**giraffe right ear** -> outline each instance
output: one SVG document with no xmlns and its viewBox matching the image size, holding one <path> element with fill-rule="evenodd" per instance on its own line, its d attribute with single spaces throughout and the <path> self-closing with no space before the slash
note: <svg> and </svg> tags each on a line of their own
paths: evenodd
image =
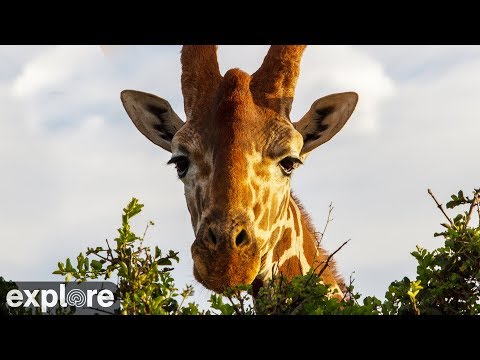
<svg viewBox="0 0 480 360">
<path fill-rule="evenodd" d="M 152 142 L 166 150 L 171 152 L 171 141 L 176 132 L 182 127 L 184 123 L 174 111 L 168 101 L 151 94 L 133 90 L 125 90 L 121 92 L 121 100 L 126 111 L 132 121 L 138 130 Z"/>
<path fill-rule="evenodd" d="M 304 143 L 301 153 L 306 154 L 329 140 L 340 131 L 350 117 L 354 110 L 358 100 L 358 95 L 353 92 L 344 92 L 323 97 L 315 101 L 308 112 L 297 122 L 293 124 L 296 130 L 300 132 L 303 137 Z"/>
</svg>

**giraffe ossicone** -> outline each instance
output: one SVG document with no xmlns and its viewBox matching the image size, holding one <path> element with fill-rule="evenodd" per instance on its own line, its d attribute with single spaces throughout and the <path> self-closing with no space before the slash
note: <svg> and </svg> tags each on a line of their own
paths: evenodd
<svg viewBox="0 0 480 360">
<path fill-rule="evenodd" d="M 178 175 L 184 185 L 186 201 L 195 236 L 191 249 L 194 265 L 193 272 L 196 279 L 206 287 L 218 293 L 238 284 L 263 284 L 270 278 L 274 268 L 288 278 L 308 272 L 312 266 L 316 268 L 329 257 L 326 251 L 317 245 L 315 231 L 299 202 L 291 193 L 290 180 L 295 168 L 302 164 L 310 151 L 329 140 L 343 127 L 355 108 L 358 97 L 354 92 L 334 94 L 318 99 L 299 121 L 290 122 L 290 112 L 302 56 L 305 46 L 271 46 L 261 66 L 254 74 L 250 75 L 238 69 L 231 69 L 222 76 L 219 70 L 215 46 L 183 46 L 181 54 L 182 75 L 181 80 L 186 118 L 183 122 L 167 101 L 154 95 L 132 90 L 123 90 L 121 100 L 129 116 L 139 131 L 155 144 L 172 153 L 170 163 L 175 164 Z M 322 275 L 323 282 L 342 288 L 344 282 L 335 269 L 335 264 L 332 260 Z"/>
</svg>

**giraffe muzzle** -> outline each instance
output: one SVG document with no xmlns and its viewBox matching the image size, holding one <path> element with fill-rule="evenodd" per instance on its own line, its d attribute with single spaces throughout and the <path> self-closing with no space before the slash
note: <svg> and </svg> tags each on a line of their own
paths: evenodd
<svg viewBox="0 0 480 360">
<path fill-rule="evenodd" d="M 210 226 L 204 235 L 202 240 L 209 249 L 214 252 L 223 247 L 229 247 L 232 249 L 237 249 L 247 247 L 251 244 L 251 238 L 248 234 L 246 230 L 240 226 L 238 226 L 231 231 L 227 232 L 223 232 L 223 231 L 214 226 Z"/>
<path fill-rule="evenodd" d="M 211 223 L 203 228 L 197 237 L 191 248 L 194 265 L 194 275 L 197 280 L 209 289 L 219 293 L 230 287 L 242 284 L 250 284 L 254 279 L 258 273 L 260 265 L 260 256 L 257 245 L 251 235 L 252 233 L 248 226 L 237 224 L 226 229 L 221 227 L 220 223 Z"/>
</svg>

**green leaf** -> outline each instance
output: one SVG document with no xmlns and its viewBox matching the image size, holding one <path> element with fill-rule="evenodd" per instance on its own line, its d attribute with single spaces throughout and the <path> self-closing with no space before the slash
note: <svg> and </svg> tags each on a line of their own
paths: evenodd
<svg viewBox="0 0 480 360">
<path fill-rule="evenodd" d="M 450 201 L 446 203 L 446 207 L 447 209 L 451 209 L 457 206 L 458 205 L 458 201 Z"/>
<path fill-rule="evenodd" d="M 463 219 L 463 215 L 462 214 L 458 214 L 454 219 L 454 223 L 458 223 L 459 221 Z"/>
<path fill-rule="evenodd" d="M 168 258 L 161 258 L 157 260 L 157 264 L 161 266 L 168 266 L 172 265 L 171 259 L 170 261 Z"/>
<path fill-rule="evenodd" d="M 84 265 L 84 263 L 85 259 L 83 254 L 81 252 L 77 257 L 77 268 L 80 272 L 83 269 Z"/>
<path fill-rule="evenodd" d="M 128 275 L 128 269 L 125 263 L 126 262 L 120 261 L 120 266 L 119 270 L 118 275 L 122 277 L 127 277 Z"/>
<path fill-rule="evenodd" d="M 93 269 L 98 271 L 102 269 L 102 263 L 100 261 L 93 259 L 90 264 Z"/>
<path fill-rule="evenodd" d="M 69 272 L 73 272 L 74 270 L 74 269 L 69 258 L 67 258 L 66 263 L 66 271 Z"/>
</svg>

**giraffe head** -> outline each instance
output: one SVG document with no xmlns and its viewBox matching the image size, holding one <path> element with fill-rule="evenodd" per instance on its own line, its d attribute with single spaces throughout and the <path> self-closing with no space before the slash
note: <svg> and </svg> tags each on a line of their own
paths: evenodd
<svg viewBox="0 0 480 360">
<path fill-rule="evenodd" d="M 259 69 L 251 76 L 238 69 L 231 69 L 222 76 L 219 71 L 215 46 L 183 46 L 181 55 L 182 73 L 181 78 L 186 120 L 182 121 L 167 101 L 154 95 L 128 89 L 121 93 L 121 99 L 128 114 L 139 131 L 155 144 L 172 153 L 170 163 L 175 164 L 178 175 L 184 185 L 186 200 L 195 236 L 191 249 L 194 262 L 194 277 L 209 289 L 219 292 L 230 286 L 251 283 L 264 268 L 266 255 L 271 252 L 286 230 L 284 225 L 287 220 L 290 195 L 290 177 L 294 169 L 304 161 L 310 151 L 329 140 L 343 127 L 357 104 L 357 94 L 350 92 L 331 95 L 318 99 L 298 122 L 291 122 L 289 116 L 304 46 L 272 46 Z"/>
</svg>

